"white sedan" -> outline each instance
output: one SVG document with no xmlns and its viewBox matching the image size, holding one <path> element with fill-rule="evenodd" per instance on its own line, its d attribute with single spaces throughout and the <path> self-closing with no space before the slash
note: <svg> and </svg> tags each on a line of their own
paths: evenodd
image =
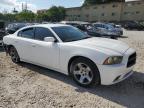
<svg viewBox="0 0 144 108">
<path fill-rule="evenodd" d="M 16 63 L 22 61 L 34 64 L 51 69 L 52 69 L 73 77 L 73 78 L 79 85 L 83 86 L 87 86 L 95 84 L 109 85 L 117 83 L 127 78 L 133 74 L 132 68 L 136 62 L 136 54 L 135 50 L 131 48 L 126 44 L 120 41 L 102 38 L 90 37 L 85 34 L 74 27 L 68 25 L 58 24 L 45 24 L 41 25 L 35 25 L 23 28 L 19 30 L 13 34 L 5 36 L 3 40 L 6 47 L 6 51 L 8 52 L 11 57 L 12 61 Z"/>
</svg>

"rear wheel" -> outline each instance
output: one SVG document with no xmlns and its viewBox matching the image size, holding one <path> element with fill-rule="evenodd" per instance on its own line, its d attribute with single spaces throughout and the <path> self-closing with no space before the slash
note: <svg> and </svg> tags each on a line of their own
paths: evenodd
<svg viewBox="0 0 144 108">
<path fill-rule="evenodd" d="M 77 83 L 81 86 L 85 87 L 96 84 L 96 85 L 100 83 L 100 77 L 99 72 L 95 64 L 90 60 L 86 58 L 80 58 L 82 57 L 75 59 L 72 63 L 70 67 L 70 73 L 71 73 L 73 78 L 76 82 Z"/>
<path fill-rule="evenodd" d="M 14 47 L 10 47 L 9 54 L 10 55 L 13 62 L 15 63 L 19 63 L 20 62 L 20 58 L 18 54 L 16 49 Z"/>
</svg>

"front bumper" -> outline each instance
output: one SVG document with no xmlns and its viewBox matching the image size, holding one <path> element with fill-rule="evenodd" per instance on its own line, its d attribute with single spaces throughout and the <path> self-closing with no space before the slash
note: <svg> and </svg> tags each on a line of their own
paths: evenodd
<svg viewBox="0 0 144 108">
<path fill-rule="evenodd" d="M 128 59 L 131 54 L 135 53 L 135 50 L 134 50 L 130 48 L 130 49 L 127 50 L 123 55 L 123 60 L 121 64 L 111 65 L 98 65 L 99 73 L 100 71 L 101 83 L 103 85 L 109 85 L 117 83 L 127 78 L 133 74 L 133 70 L 132 72 L 134 65 L 130 66 L 132 67 L 127 67 Z"/>
</svg>

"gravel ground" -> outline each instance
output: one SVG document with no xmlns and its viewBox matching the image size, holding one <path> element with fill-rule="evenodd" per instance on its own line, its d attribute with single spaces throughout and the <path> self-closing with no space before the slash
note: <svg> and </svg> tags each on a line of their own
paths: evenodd
<svg viewBox="0 0 144 108">
<path fill-rule="evenodd" d="M 22 63 L 18 65 L 11 62 L 10 58 L 1 50 L 0 53 L 0 108 L 121 108 L 125 107 L 132 108 L 144 108 L 144 31 L 125 31 L 124 37 L 119 39 L 129 44 L 129 45 L 137 50 L 138 58 L 137 63 L 134 70 L 135 72 L 131 77 L 121 83 L 109 86 L 100 86 L 88 88 L 83 88 L 75 84 L 72 79 L 60 73 L 26 63 Z"/>
</svg>

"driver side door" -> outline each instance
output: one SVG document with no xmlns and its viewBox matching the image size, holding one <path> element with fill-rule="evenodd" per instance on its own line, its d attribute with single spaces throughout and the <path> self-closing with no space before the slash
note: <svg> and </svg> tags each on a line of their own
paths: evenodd
<svg viewBox="0 0 144 108">
<path fill-rule="evenodd" d="M 48 42 L 44 41 L 44 38 L 47 37 L 54 37 L 56 39 L 54 35 L 48 28 L 40 27 L 35 27 L 35 33 L 34 31 L 35 36 L 35 40 L 33 42 L 33 46 L 32 50 L 33 54 L 33 62 L 34 62 L 39 65 L 50 68 L 58 69 L 59 67 L 59 44 L 56 42 Z"/>
</svg>

